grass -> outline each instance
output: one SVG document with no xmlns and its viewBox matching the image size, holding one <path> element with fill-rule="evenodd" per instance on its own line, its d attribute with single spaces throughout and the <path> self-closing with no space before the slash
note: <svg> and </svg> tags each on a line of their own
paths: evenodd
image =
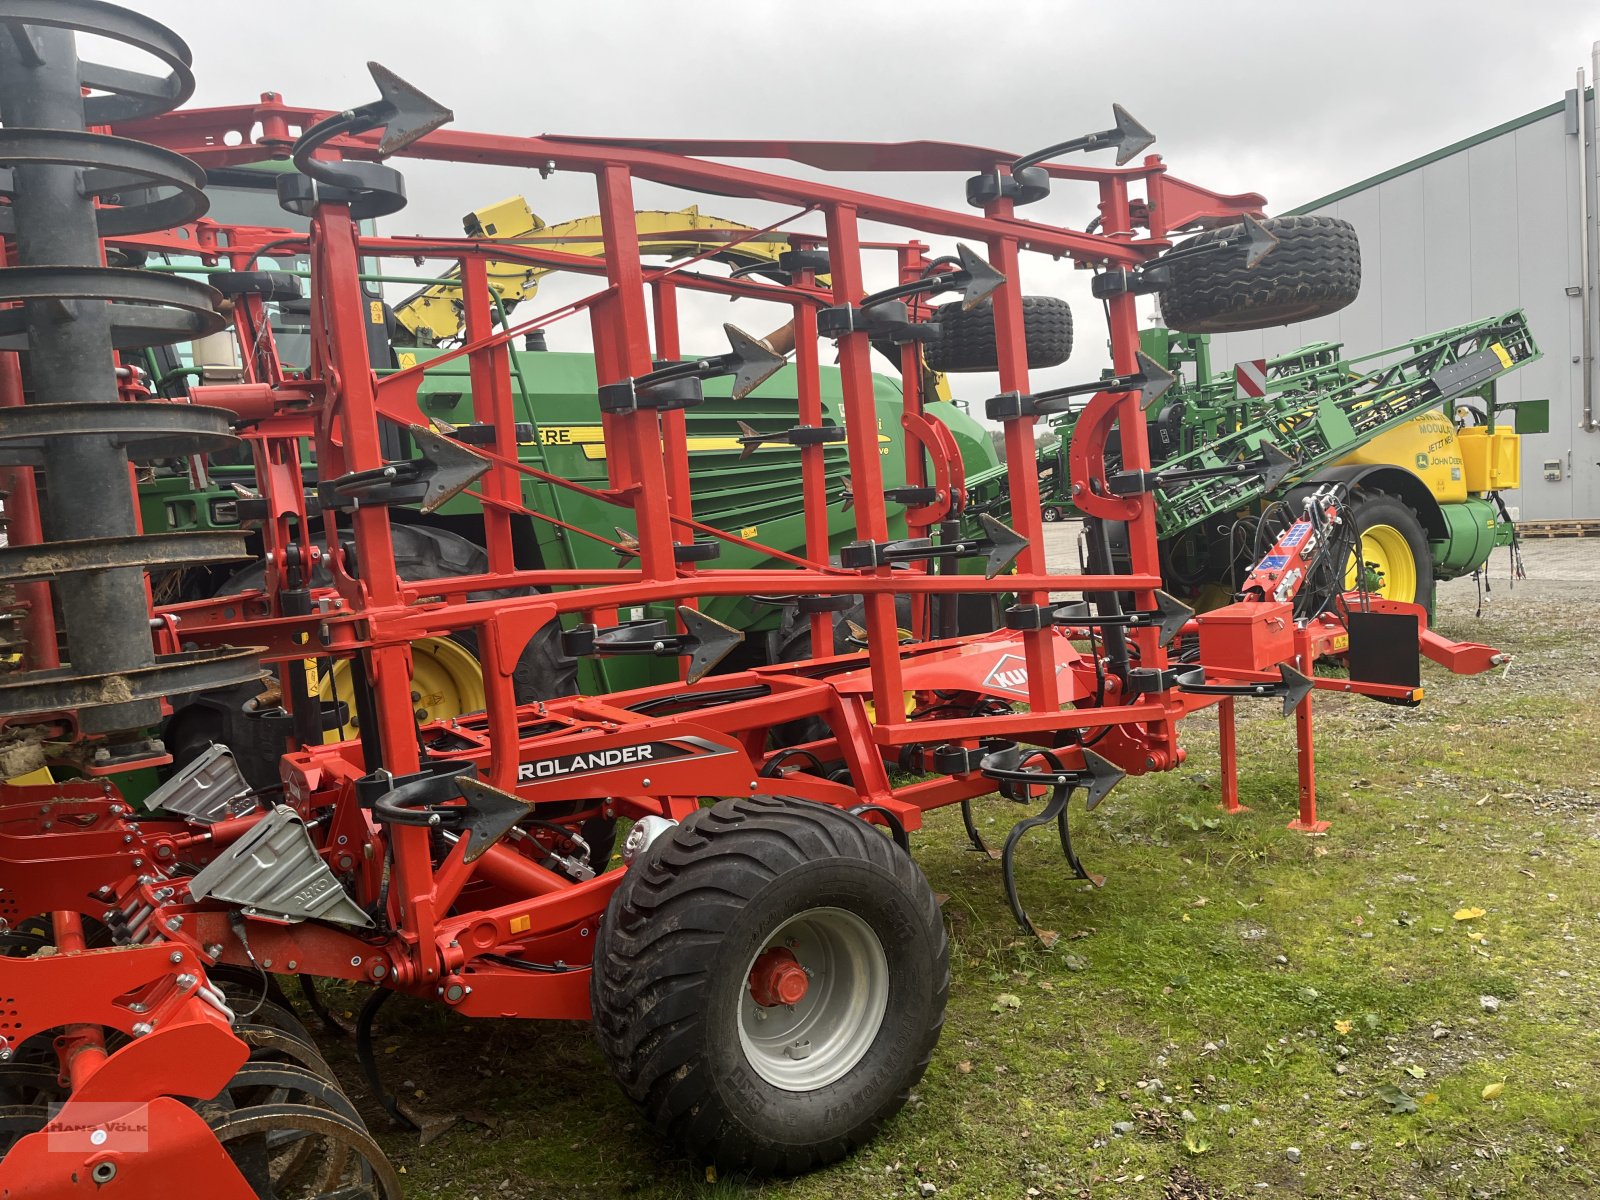
<svg viewBox="0 0 1600 1200">
<path fill-rule="evenodd" d="M 1504 600 L 1484 622 L 1447 614 L 1446 631 L 1517 650 L 1510 674 L 1464 679 L 1427 669 L 1428 702 L 1414 711 L 1319 695 L 1318 766 L 1325 837 L 1288 833 L 1296 793 L 1292 724 L 1272 716 L 1273 704 L 1241 707 L 1244 815 L 1218 812 L 1214 721 L 1186 724 L 1187 764 L 1168 775 L 1126 780 L 1076 831 L 1088 865 L 1109 878 L 1100 891 L 1069 879 L 1044 830 L 1021 853 L 1022 896 L 1039 922 L 1063 933 L 1052 951 L 1019 936 L 1003 901 L 997 864 L 968 850 L 955 813 L 936 813 L 916 840 L 918 861 L 945 902 L 956 979 L 942 1044 L 910 1103 L 877 1141 L 846 1162 L 793 1182 L 708 1181 L 649 1130 L 614 1087 L 582 1026 L 469 1021 L 399 1000 L 386 1011 L 385 1071 L 420 1108 L 467 1118 L 424 1148 L 414 1135 L 382 1135 L 414 1197 L 783 1197 L 798 1200 L 920 1195 L 923 1182 L 945 1197 L 1578 1196 L 1600 1194 L 1600 788 L 1594 759 L 1600 610 L 1578 588 Z M 979 804 L 979 820 L 997 841 L 1022 811 L 995 797 Z"/>
</svg>

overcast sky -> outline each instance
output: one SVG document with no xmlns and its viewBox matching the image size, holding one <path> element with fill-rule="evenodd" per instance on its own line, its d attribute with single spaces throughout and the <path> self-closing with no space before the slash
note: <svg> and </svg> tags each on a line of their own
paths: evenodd
<svg viewBox="0 0 1600 1200">
<path fill-rule="evenodd" d="M 782 0 L 564 0 L 559 4 L 529 0 L 384 0 L 133 0 L 133 6 L 176 29 L 194 48 L 198 104 L 238 103 L 275 89 L 291 104 L 339 108 L 372 98 L 364 63 L 375 58 L 455 111 L 457 128 L 510 133 L 952 140 L 1021 152 L 1106 126 L 1115 100 L 1151 129 L 1174 174 L 1219 191 L 1261 191 L 1278 212 L 1562 98 L 1600 33 L 1600 8 L 1577 0 L 1344 3 L 1095 3 L 868 0 L 805 4 Z M 402 163 L 413 203 L 383 225 L 385 232 L 459 233 L 462 213 L 521 192 L 547 221 L 593 212 L 589 181 L 494 169 Z M 850 183 L 959 206 L 961 179 L 888 175 Z M 1065 189 L 1026 215 L 1081 226 L 1091 212 L 1088 194 Z M 1077 375 L 1100 364 L 1101 320 L 1081 302 Z M 1083 297 L 1082 281 L 1046 266 L 1029 268 L 1027 288 Z M 780 214 L 775 209 L 711 200 L 702 209 L 763 224 Z M 692 199 L 663 189 L 641 188 L 640 207 L 678 207 Z M 730 313 L 723 303 L 691 324 L 703 330 Z M 547 286 L 540 305 L 568 293 Z"/>
</svg>

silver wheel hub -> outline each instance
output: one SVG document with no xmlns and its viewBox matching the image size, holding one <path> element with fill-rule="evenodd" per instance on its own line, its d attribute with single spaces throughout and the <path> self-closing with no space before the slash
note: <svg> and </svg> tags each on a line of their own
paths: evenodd
<svg viewBox="0 0 1600 1200">
<path fill-rule="evenodd" d="M 811 909 L 788 919 L 768 937 L 739 980 L 738 1029 L 740 1045 L 752 1069 L 770 1085 L 791 1092 L 814 1091 L 839 1080 L 860 1062 L 876 1039 L 887 1010 L 889 979 L 887 956 L 879 937 L 862 918 L 842 908 Z"/>
</svg>

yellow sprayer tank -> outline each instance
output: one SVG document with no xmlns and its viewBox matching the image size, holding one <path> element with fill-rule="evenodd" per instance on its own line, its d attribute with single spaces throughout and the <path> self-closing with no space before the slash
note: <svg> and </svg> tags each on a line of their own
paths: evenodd
<svg viewBox="0 0 1600 1200">
<path fill-rule="evenodd" d="M 1484 426 L 1470 426 L 1460 429 L 1441 411 L 1423 413 L 1366 443 L 1340 460 L 1340 464 L 1397 465 L 1407 468 L 1420 478 L 1441 505 L 1464 502 L 1469 495 L 1520 487 L 1520 451 L 1518 435 L 1507 426 L 1497 427 L 1491 435 Z"/>
<path fill-rule="evenodd" d="M 1454 422 L 1441 411 L 1432 411 L 1417 416 L 1367 442 L 1340 460 L 1340 464 L 1383 465 L 1401 465 L 1420 478 L 1441 505 L 1465 502 L 1469 491 L 1463 452 Z"/>
</svg>

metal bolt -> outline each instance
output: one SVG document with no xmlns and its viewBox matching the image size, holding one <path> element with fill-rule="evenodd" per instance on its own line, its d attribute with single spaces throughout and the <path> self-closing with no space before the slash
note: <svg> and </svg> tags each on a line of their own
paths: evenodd
<svg viewBox="0 0 1600 1200">
<path fill-rule="evenodd" d="M 642 786 L 649 787 L 651 784 L 651 780 L 647 777 L 641 780 Z"/>
<path fill-rule="evenodd" d="M 173 855 L 172 848 L 166 844 L 162 844 L 157 846 L 155 853 L 158 858 L 163 859 L 170 859 Z"/>
<path fill-rule="evenodd" d="M 297 968 L 297 964 L 296 960 L 290 960 L 287 964 L 287 970 L 291 972 L 295 971 Z"/>
<path fill-rule="evenodd" d="M 377 963 L 372 966 L 370 973 L 371 977 L 375 980 L 382 980 L 387 974 L 387 969 L 385 965 L 381 963 Z"/>
<path fill-rule="evenodd" d="M 270 970 L 273 966 L 273 959 L 269 958 L 263 960 L 262 965 L 263 969 Z"/>
<path fill-rule="evenodd" d="M 173 951 L 169 956 L 169 962 L 175 965 L 182 963 L 183 959 L 183 953 L 180 951 Z"/>
<path fill-rule="evenodd" d="M 166 928 L 170 931 L 176 931 L 182 928 L 183 922 L 182 916 L 174 916 L 166 921 Z"/>
<path fill-rule="evenodd" d="M 196 976 L 188 973 L 177 975 L 175 982 L 180 989 L 186 991 L 194 987 L 198 981 Z"/>
<path fill-rule="evenodd" d="M 214 960 L 219 959 L 223 951 L 223 945 L 214 943 L 206 946 L 205 951 L 206 955 Z"/>
<path fill-rule="evenodd" d="M 132 1032 L 134 1036 L 139 1037 L 145 1036 L 153 1032 L 154 1026 L 148 1022 L 137 1022 L 132 1027 Z"/>
<path fill-rule="evenodd" d="M 136 857 L 132 861 L 132 866 L 137 869 L 144 865 L 144 859 Z"/>
<path fill-rule="evenodd" d="M 350 963 L 351 967 L 357 967 L 361 966 L 363 959 L 359 954 L 351 958 Z"/>
</svg>

